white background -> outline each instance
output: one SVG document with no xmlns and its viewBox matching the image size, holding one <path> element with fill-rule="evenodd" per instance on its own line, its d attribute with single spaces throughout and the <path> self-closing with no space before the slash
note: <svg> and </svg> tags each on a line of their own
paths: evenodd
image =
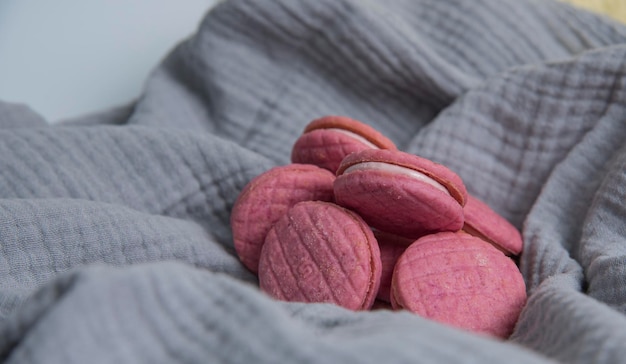
<svg viewBox="0 0 626 364">
<path fill-rule="evenodd" d="M 204 15 L 217 0 L 19 0 L 0 0 L 0 100 L 27 104 L 51 122 L 127 103 L 138 96 L 149 73 L 176 44 L 193 33 Z"/>
</svg>

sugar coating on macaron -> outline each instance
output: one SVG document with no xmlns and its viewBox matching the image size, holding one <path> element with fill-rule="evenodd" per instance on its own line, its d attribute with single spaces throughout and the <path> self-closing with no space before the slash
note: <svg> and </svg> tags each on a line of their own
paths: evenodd
<svg viewBox="0 0 626 364">
<path fill-rule="evenodd" d="M 258 263 L 263 243 L 267 234 L 275 222 L 286 213 L 288 209 L 299 202 L 312 200 L 333 201 L 333 183 L 335 176 L 328 171 L 313 165 L 297 164 L 290 164 L 283 166 L 275 167 L 251 180 L 244 188 L 238 197 L 233 207 L 230 220 L 233 237 L 234 247 L 242 263 L 251 271 L 256 273 L 258 269 Z"/>
<path fill-rule="evenodd" d="M 372 226 L 378 229 L 409 238 L 416 238 L 426 234 L 442 231 L 459 231 L 463 225 L 463 209 L 467 196 L 467 191 L 460 177 L 446 167 L 424 158 L 399 151 L 381 150 L 366 150 L 347 156 L 340 165 L 334 185 L 335 198 L 337 203 L 358 213 Z"/>
<path fill-rule="evenodd" d="M 395 309 L 406 309 L 429 319 L 471 331 L 506 338 L 510 335 L 526 302 L 526 290 L 524 281 L 515 263 L 492 245 L 478 238 L 463 232 L 443 232 L 422 237 L 407 248 L 397 261 L 392 278 L 391 303 Z"/>
<path fill-rule="evenodd" d="M 261 254 L 258 273 L 260 288 L 274 298 L 287 301 L 333 303 L 352 310 L 362 310 L 371 308 L 376 296 L 380 282 L 381 267 L 380 252 L 372 231 L 358 215 L 335 204 L 316 201 L 299 202 L 277 221 L 267 235 Z"/>
<path fill-rule="evenodd" d="M 465 221 L 464 222 L 463 231 L 480 238 L 490 243 L 502 251 L 507 255 L 514 256 L 518 255 L 522 252 L 523 246 L 523 241 L 520 232 L 509 222 L 503 217 L 494 211 L 485 203 L 476 197 L 469 195 L 464 210 Z"/>
<path fill-rule="evenodd" d="M 375 129 L 364 123 L 344 116 L 326 116 L 315 120 L 307 125 L 303 133 L 296 141 L 292 149 L 291 158 L 292 162 L 313 164 L 335 173 L 343 158 L 352 153 L 368 149 L 387 149 L 396 150 L 397 148 L 393 142 Z"/>
</svg>

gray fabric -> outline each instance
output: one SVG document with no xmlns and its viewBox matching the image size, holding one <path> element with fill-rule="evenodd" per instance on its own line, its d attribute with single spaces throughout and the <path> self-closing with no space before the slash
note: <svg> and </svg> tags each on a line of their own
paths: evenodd
<svg viewBox="0 0 626 364">
<path fill-rule="evenodd" d="M 601 17 L 549 0 L 446 0 L 359 0 L 287 1 L 229 0 L 210 11 L 194 36 L 180 43 L 147 80 L 142 97 L 127 106 L 52 125 L 24 106 L 0 102 L 0 358 L 7 363 L 100 363 L 457 362 L 620 362 L 626 355 L 626 151 L 626 27 Z M 309 120 L 327 114 L 345 114 L 373 125 L 394 140 L 401 149 L 444 163 L 460 174 L 469 189 L 522 230 L 526 247 L 519 264 L 528 286 L 529 301 L 511 338 L 504 342 L 446 327 L 405 312 L 351 312 L 332 305 L 275 302 L 258 291 L 256 278 L 238 263 L 232 244 L 228 217 L 236 196 L 250 179 L 275 165 L 288 163 L 291 146 Z"/>
</svg>

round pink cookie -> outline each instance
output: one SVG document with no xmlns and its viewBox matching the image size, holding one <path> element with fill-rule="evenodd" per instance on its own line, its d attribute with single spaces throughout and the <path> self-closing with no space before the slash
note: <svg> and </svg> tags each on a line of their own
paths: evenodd
<svg viewBox="0 0 626 364">
<path fill-rule="evenodd" d="M 445 166 L 417 156 L 399 151 L 383 150 L 365 150 L 348 156 L 340 164 L 334 185 L 335 199 L 338 204 L 357 212 L 374 228 L 410 238 L 416 238 L 430 233 L 442 231 L 459 231 L 463 225 L 463 206 L 466 200 L 467 192 L 461 178 Z"/>
<path fill-rule="evenodd" d="M 525 284 L 520 272 L 512 260 L 490 244 L 463 232 L 443 232 L 420 238 L 408 248 L 397 261 L 392 279 L 391 304 L 396 309 L 403 308 L 435 321 L 475 332 L 488 334 L 506 339 L 511 333 L 526 302 Z"/>
<path fill-rule="evenodd" d="M 332 186 L 335 176 L 328 171 L 312 165 L 291 164 L 273 168 L 251 180 L 245 187 L 237 198 L 232 211 L 230 220 L 233 237 L 234 247 L 242 263 L 252 272 L 257 272 L 261 249 L 267 234 L 275 222 L 284 215 L 286 211 L 298 202 L 312 200 L 333 201 L 333 191 Z"/>
<path fill-rule="evenodd" d="M 314 120 L 308 124 L 303 133 L 293 146 L 291 157 L 292 162 L 313 164 L 329 170 L 334 174 L 344 157 L 351 153 L 367 149 L 397 149 L 394 143 L 372 127 L 359 121 L 344 116 L 327 116 Z"/>
<path fill-rule="evenodd" d="M 520 232 L 510 223 L 504 218 L 491 209 L 488 205 L 473 196 L 469 195 L 464 210 L 465 220 L 463 230 L 490 243 L 502 251 L 507 255 L 513 256 L 518 255 L 522 252 L 523 242 Z"/>
<path fill-rule="evenodd" d="M 382 268 L 381 277 L 381 281 L 377 296 L 377 300 L 386 302 L 390 302 L 390 291 L 393 271 L 397 260 L 406 249 L 415 240 L 405 238 L 377 230 L 373 230 L 375 236 L 378 242 L 381 258 Z"/>
<path fill-rule="evenodd" d="M 355 213 L 331 203 L 307 201 L 297 204 L 278 220 L 268 234 L 262 250 L 258 272 L 260 288 L 269 295 L 280 300 L 304 302 L 324 302 L 333 303 L 352 310 L 368 309 L 373 305 L 380 282 L 381 266 L 379 249 L 372 232 L 365 222 Z"/>
</svg>

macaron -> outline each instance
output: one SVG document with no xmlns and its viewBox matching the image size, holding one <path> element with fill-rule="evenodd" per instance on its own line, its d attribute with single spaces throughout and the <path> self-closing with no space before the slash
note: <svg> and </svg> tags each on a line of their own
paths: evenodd
<svg viewBox="0 0 626 364">
<path fill-rule="evenodd" d="M 298 202 L 312 200 L 333 201 L 333 183 L 335 176 L 328 171 L 313 165 L 297 164 L 290 164 L 283 166 L 275 167 L 256 177 L 246 185 L 236 200 L 231 213 L 230 221 L 234 245 L 237 255 L 244 266 L 254 273 L 258 271 L 258 263 L 263 243 L 273 224 Z"/>
<path fill-rule="evenodd" d="M 393 272 L 398 259 L 406 249 L 415 239 L 410 239 L 373 229 L 374 235 L 378 243 L 380 252 L 382 266 L 381 281 L 377 296 L 377 300 L 389 303 L 390 301 L 390 292 Z"/>
<path fill-rule="evenodd" d="M 380 282 L 381 268 L 380 254 L 376 240 L 370 228 L 357 214 L 332 203 L 316 201 L 305 201 L 297 204 L 287 211 L 274 225 L 267 236 L 260 257 L 258 274 L 260 289 L 276 299 L 295 302 L 305 302 L 332 303 L 353 310 L 365 310 L 371 308 L 374 302 Z"/>
<path fill-rule="evenodd" d="M 485 241 L 463 232 L 443 232 L 422 237 L 409 246 L 397 261 L 392 278 L 391 301 L 393 309 L 405 309 L 432 320 L 474 332 L 506 338 L 510 335 L 526 302 L 526 293 L 525 284 L 521 274 L 514 262 L 500 251 Z"/>
<path fill-rule="evenodd" d="M 299 163 L 312 164 L 329 170 L 334 173 L 344 158 L 348 155 L 355 152 L 368 149 L 385 149 L 398 150 L 393 142 L 375 129 L 366 124 L 351 118 L 340 116 L 326 116 L 314 120 L 306 126 L 302 135 L 297 139 L 292 148 L 291 159 L 293 163 Z"/>
<path fill-rule="evenodd" d="M 521 254 L 523 247 L 523 241 L 520 232 L 506 219 L 494 211 L 485 203 L 472 195 L 468 195 L 467 201 L 464 207 L 464 212 L 465 220 L 462 230 L 486 241 L 510 256 L 515 256 Z"/>
<path fill-rule="evenodd" d="M 423 235 L 443 231 L 459 231 L 464 223 L 463 209 L 467 196 L 467 191 L 460 177 L 447 167 L 424 158 L 400 151 L 370 149 L 351 154 L 344 159 L 337 171 L 337 177 L 334 183 L 335 202 L 356 212 L 374 228 L 409 238 L 417 238 Z"/>
</svg>

